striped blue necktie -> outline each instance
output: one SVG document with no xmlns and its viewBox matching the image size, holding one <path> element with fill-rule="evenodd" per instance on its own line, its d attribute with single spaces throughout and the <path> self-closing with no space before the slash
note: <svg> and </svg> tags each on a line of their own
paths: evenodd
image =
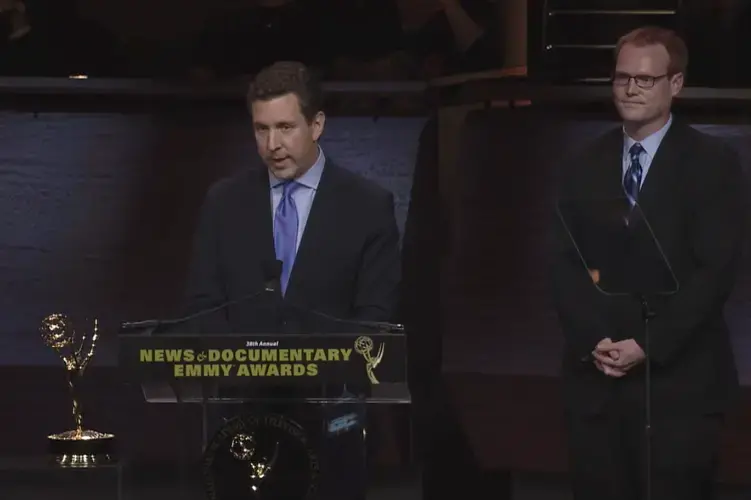
<svg viewBox="0 0 751 500">
<path fill-rule="evenodd" d="M 641 144 L 636 143 L 629 149 L 630 160 L 630 164 L 625 174 L 623 181 L 623 186 L 626 193 L 632 206 L 637 202 L 643 173 L 640 161 L 640 155 L 645 151 Z"/>
<path fill-rule="evenodd" d="M 299 222 L 297 208 L 292 194 L 302 185 L 294 181 L 286 181 L 283 185 L 283 192 L 282 197 L 275 211 L 274 226 L 274 239 L 276 255 L 277 259 L 282 261 L 282 273 L 280 278 L 282 295 L 286 293 L 287 286 L 296 255 L 296 248 Z"/>
</svg>

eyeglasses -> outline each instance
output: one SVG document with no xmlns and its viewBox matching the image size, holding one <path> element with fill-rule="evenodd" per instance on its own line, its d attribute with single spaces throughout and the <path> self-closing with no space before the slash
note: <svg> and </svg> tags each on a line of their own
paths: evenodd
<svg viewBox="0 0 751 500">
<path fill-rule="evenodd" d="M 615 73 L 612 79 L 613 84 L 619 86 L 628 86 L 632 79 L 637 86 L 643 89 L 649 89 L 654 87 L 655 83 L 660 80 L 669 76 L 668 74 L 658 75 L 660 76 L 640 75 L 631 75 L 623 73 Z"/>
</svg>

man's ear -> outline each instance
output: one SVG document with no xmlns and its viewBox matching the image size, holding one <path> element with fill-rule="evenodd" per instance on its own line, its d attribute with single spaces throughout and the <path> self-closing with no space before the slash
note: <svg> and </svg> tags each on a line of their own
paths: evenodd
<svg viewBox="0 0 751 500">
<path fill-rule="evenodd" d="M 313 118 L 312 123 L 311 121 L 311 126 L 313 130 L 313 140 L 318 141 L 323 132 L 325 125 L 325 115 L 322 111 L 318 111 Z"/>
<path fill-rule="evenodd" d="M 671 77 L 670 82 L 671 89 L 671 93 L 673 97 L 677 96 L 683 88 L 684 84 L 684 73 L 677 73 Z"/>
</svg>

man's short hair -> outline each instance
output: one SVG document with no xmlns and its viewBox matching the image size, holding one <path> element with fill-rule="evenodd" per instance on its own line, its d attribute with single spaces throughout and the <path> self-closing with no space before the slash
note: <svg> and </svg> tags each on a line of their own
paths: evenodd
<svg viewBox="0 0 751 500">
<path fill-rule="evenodd" d="M 250 85 L 247 96 L 247 102 L 249 109 L 253 102 L 270 100 L 291 93 L 296 95 L 299 101 L 302 113 L 309 122 L 313 120 L 316 114 L 323 109 L 323 94 L 320 82 L 304 64 L 297 62 L 283 61 L 274 63 L 258 72 Z"/>
<path fill-rule="evenodd" d="M 671 76 L 680 73 L 686 74 L 688 63 L 688 50 L 686 45 L 682 38 L 674 31 L 667 28 L 655 26 L 648 26 L 633 30 L 620 38 L 617 43 L 615 50 L 615 57 L 616 61 L 621 49 L 625 45 L 633 45 L 638 47 L 642 47 L 652 45 L 662 45 L 667 51 L 669 55 L 668 75 Z"/>
</svg>

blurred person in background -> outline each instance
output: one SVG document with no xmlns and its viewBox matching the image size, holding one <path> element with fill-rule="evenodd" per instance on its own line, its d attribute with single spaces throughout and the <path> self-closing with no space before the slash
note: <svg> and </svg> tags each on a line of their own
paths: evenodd
<svg viewBox="0 0 751 500">
<path fill-rule="evenodd" d="M 251 0 L 248 7 L 240 11 L 224 12 L 208 21 L 196 40 L 191 63 L 191 73 L 194 78 L 204 80 L 230 78 L 257 73 L 260 69 L 282 60 L 299 61 L 312 68 L 318 67 L 323 63 L 324 36 L 320 27 L 325 26 L 325 11 L 316 7 L 315 3 L 301 0 Z"/>
<path fill-rule="evenodd" d="M 405 72 L 404 59 L 401 55 L 404 48 L 404 44 L 400 13 L 396 0 L 318 0 L 327 3 L 326 14 L 326 51 L 331 62 L 328 67 L 329 75 L 335 79 L 392 80 L 402 78 Z"/>
<path fill-rule="evenodd" d="M 691 54 L 691 77 L 693 85 L 711 87 L 743 87 L 751 83 L 751 67 L 747 63 L 751 55 L 751 38 L 747 34 L 751 24 L 751 2 L 744 0 L 718 0 L 711 2 L 699 0 L 685 0 L 681 5 L 681 32 L 685 34 L 688 47 Z"/>
<path fill-rule="evenodd" d="M 722 46 L 721 50 L 729 50 L 731 61 L 721 59 L 725 65 L 733 70 L 731 86 L 738 87 L 745 87 L 751 84 L 751 68 L 748 63 L 751 57 L 751 37 L 747 34 L 751 28 L 751 3 L 747 0 L 724 0 L 725 8 L 721 30 L 729 36 L 726 44 Z"/>
<path fill-rule="evenodd" d="M 480 71 L 502 67 L 503 59 L 497 30 L 498 18 L 495 1 L 489 0 L 379 0 L 357 0 L 348 8 L 334 8 L 336 22 L 332 23 L 343 34 L 339 37 L 350 41 L 349 48 L 344 51 L 333 49 L 333 63 L 329 68 L 329 77 L 338 80 L 387 80 L 428 79 L 448 74 Z"/>
<path fill-rule="evenodd" d="M 114 74 L 118 66 L 117 42 L 111 34 L 94 23 L 86 20 L 81 16 L 74 0 L 0 0 L 0 74 L 14 76 L 65 77 L 72 75 L 106 76 Z"/>
<path fill-rule="evenodd" d="M 54 41 L 49 39 L 49 35 L 33 20 L 30 7 L 25 0 L 0 0 L 0 74 L 7 76 L 62 76 L 64 72 L 56 53 Z"/>
<path fill-rule="evenodd" d="M 428 78 L 449 74 L 475 72 L 503 67 L 503 59 L 499 34 L 499 19 L 496 2 L 492 0 L 430 0 L 426 7 L 432 7 L 434 11 L 427 10 L 429 17 L 417 26 L 405 17 L 406 45 L 415 58 L 420 61 L 422 73 Z M 406 14 L 407 6 L 401 10 Z"/>
<path fill-rule="evenodd" d="M 406 0 L 253 0 L 251 7 L 239 12 L 226 12 L 208 21 L 195 42 L 190 73 L 198 80 L 222 79 L 254 74 L 261 68 L 280 60 L 295 60 L 303 62 L 309 67 L 325 71 L 327 79 L 342 80 L 396 80 L 429 78 L 449 73 L 478 71 L 502 66 L 502 58 L 495 27 L 497 20 L 495 1 L 489 0 L 428 0 L 427 8 L 405 4 Z"/>
</svg>

